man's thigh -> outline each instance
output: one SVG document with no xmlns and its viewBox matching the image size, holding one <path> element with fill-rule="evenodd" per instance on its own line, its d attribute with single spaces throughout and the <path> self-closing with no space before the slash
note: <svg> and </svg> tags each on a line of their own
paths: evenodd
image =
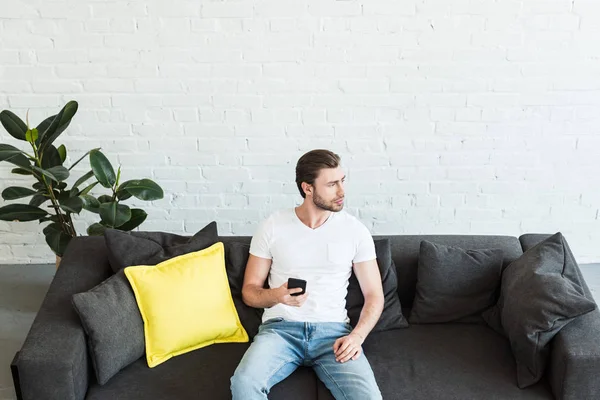
<svg viewBox="0 0 600 400">
<path fill-rule="evenodd" d="M 331 392 L 336 399 L 381 399 L 381 395 L 376 381 L 370 365 L 367 358 L 363 352 L 356 360 L 350 360 L 343 363 L 336 361 L 333 346 L 337 339 L 350 333 L 350 328 L 342 324 L 338 327 L 328 327 L 328 331 L 319 337 L 318 344 L 313 350 L 314 357 L 312 360 L 314 370 L 317 375 Z"/>
<path fill-rule="evenodd" d="M 273 386 L 287 377 L 303 363 L 303 352 L 299 346 L 301 339 L 295 340 L 294 335 L 290 333 L 289 329 L 285 329 L 285 321 L 278 321 L 261 325 L 259 332 L 254 338 L 253 342 L 244 355 L 234 374 L 234 379 L 238 379 L 244 382 L 252 382 L 266 392 Z"/>
</svg>

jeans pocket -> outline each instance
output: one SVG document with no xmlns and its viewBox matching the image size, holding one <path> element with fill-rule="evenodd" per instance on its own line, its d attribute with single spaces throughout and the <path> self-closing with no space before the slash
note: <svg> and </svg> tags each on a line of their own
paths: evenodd
<svg viewBox="0 0 600 400">
<path fill-rule="evenodd" d="M 277 317 L 275 318 L 271 318 L 262 323 L 261 326 L 265 326 L 271 324 L 283 321 L 285 319 L 281 317 Z"/>
</svg>

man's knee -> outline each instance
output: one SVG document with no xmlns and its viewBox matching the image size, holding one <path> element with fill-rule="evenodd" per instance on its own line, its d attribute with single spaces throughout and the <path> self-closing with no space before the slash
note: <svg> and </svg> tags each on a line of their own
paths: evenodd
<svg viewBox="0 0 600 400">
<path fill-rule="evenodd" d="M 257 378 L 246 371 L 238 368 L 230 379 L 232 392 L 237 393 L 242 393 L 246 392 L 260 390 L 260 386 Z"/>
</svg>

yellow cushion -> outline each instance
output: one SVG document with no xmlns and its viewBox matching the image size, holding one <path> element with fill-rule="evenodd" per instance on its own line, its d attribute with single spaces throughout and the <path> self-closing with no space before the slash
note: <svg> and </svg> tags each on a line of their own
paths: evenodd
<svg viewBox="0 0 600 400">
<path fill-rule="evenodd" d="M 132 287 L 144 322 L 146 356 L 149 368 L 155 367 L 171 358 L 215 343 L 238 342 L 248 342 L 249 338 L 241 323 L 232 299 L 225 268 L 224 251 L 223 243 L 219 242 L 209 248 L 170 259 L 154 266 L 132 266 L 125 268 L 124 272 Z"/>
</svg>

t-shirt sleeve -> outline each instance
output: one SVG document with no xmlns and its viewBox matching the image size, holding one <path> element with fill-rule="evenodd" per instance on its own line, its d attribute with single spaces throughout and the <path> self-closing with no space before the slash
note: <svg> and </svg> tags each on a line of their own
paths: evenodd
<svg viewBox="0 0 600 400">
<path fill-rule="evenodd" d="M 249 252 L 253 255 L 259 257 L 267 259 L 272 259 L 270 248 L 272 233 L 270 228 L 271 226 L 270 221 L 271 220 L 267 219 L 260 224 L 257 230 L 251 240 L 250 248 Z"/>
<path fill-rule="evenodd" d="M 368 229 L 362 223 L 358 222 L 359 227 L 358 232 L 357 249 L 352 263 L 358 263 L 366 261 L 375 260 L 376 256 L 374 241 L 372 236 Z"/>
</svg>

